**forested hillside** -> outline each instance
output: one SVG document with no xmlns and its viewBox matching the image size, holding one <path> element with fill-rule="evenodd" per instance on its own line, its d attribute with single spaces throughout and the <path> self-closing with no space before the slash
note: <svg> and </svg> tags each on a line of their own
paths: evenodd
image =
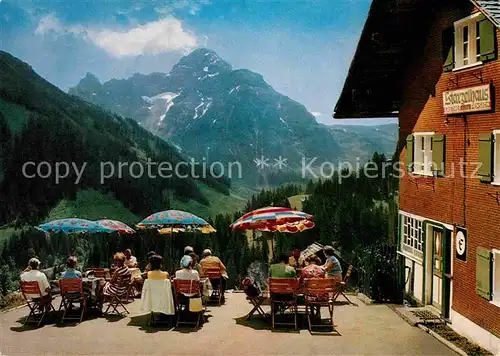
<svg viewBox="0 0 500 356">
<path fill-rule="evenodd" d="M 124 168 L 121 177 L 117 174 L 101 182 L 101 162 L 109 162 L 116 168 L 119 162 L 138 162 L 145 167 L 146 162 L 168 162 L 173 166 L 185 159 L 171 145 L 142 128 L 135 120 L 125 119 L 63 92 L 37 75 L 29 65 L 4 52 L 0 53 L 0 226 L 7 224 L 21 225 L 40 222 L 61 199 L 74 199 L 80 190 L 92 188 L 122 202 L 127 209 L 140 216 L 148 215 L 152 212 L 167 209 L 172 199 L 187 201 L 193 199 L 205 205 L 209 203 L 194 179 L 190 178 L 191 168 L 186 166 L 179 167 L 180 176 L 174 174 L 169 178 L 152 178 L 145 174 L 140 177 Z M 29 161 L 37 163 L 46 162 L 53 168 L 57 162 L 66 162 L 77 167 L 86 166 L 80 181 L 76 184 L 78 175 L 71 169 L 67 176 L 56 183 L 54 175 L 47 178 L 27 178 L 23 172 L 23 165 Z M 229 182 L 223 178 L 217 179 L 201 173 L 201 166 L 196 166 L 195 171 L 201 182 L 215 189 L 222 194 L 229 195 Z"/>
</svg>

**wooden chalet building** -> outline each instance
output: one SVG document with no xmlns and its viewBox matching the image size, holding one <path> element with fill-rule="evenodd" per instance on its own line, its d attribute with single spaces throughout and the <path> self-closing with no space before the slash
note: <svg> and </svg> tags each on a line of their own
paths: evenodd
<svg viewBox="0 0 500 356">
<path fill-rule="evenodd" d="M 339 119 L 354 118 L 399 117 L 399 141 L 396 153 L 400 164 L 398 252 L 401 260 L 401 278 L 408 293 L 421 304 L 432 307 L 451 323 L 451 327 L 495 354 L 500 356 L 500 93 L 500 61 L 498 55 L 500 36 L 500 0 L 373 0 L 364 28 L 343 89 L 333 116 Z"/>
</svg>

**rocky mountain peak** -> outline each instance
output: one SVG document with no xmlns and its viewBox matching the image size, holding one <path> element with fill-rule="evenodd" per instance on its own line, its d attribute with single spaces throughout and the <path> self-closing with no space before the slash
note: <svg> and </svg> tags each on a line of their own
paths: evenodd
<svg viewBox="0 0 500 356">
<path fill-rule="evenodd" d="M 217 55 L 217 53 L 212 50 L 205 48 L 199 48 L 180 59 L 178 63 L 173 68 L 171 73 L 190 71 L 191 72 L 212 74 L 224 72 L 228 72 L 232 70 L 232 66 L 227 62 Z"/>
</svg>

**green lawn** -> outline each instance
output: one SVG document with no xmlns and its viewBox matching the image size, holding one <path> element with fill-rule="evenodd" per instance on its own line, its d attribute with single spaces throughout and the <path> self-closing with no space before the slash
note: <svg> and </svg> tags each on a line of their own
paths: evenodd
<svg viewBox="0 0 500 356">
<path fill-rule="evenodd" d="M 206 219 L 210 217 L 215 217 L 215 215 L 220 213 L 224 214 L 229 213 L 231 214 L 243 209 L 247 202 L 248 197 L 246 195 L 244 190 L 242 189 L 228 196 L 222 194 L 214 190 L 214 189 L 203 184 L 198 184 L 201 190 L 210 203 L 209 207 L 198 202 L 191 200 L 188 202 L 184 202 L 176 200 L 172 201 L 172 208 L 174 209 L 187 211 Z"/>
<path fill-rule="evenodd" d="M 61 200 L 56 207 L 52 209 L 46 219 L 48 221 L 58 219 L 76 217 L 92 220 L 105 219 L 103 218 L 118 220 L 131 224 L 137 223 L 143 219 L 133 214 L 119 201 L 98 191 L 91 189 L 78 192 L 76 200 L 72 201 L 68 200 Z"/>
</svg>

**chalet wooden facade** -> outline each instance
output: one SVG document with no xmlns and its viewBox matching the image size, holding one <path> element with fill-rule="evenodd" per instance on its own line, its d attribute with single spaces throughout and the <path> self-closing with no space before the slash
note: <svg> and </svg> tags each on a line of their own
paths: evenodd
<svg viewBox="0 0 500 356">
<path fill-rule="evenodd" d="M 334 118 L 399 117 L 399 140 L 397 150 L 400 166 L 399 209 L 399 253 L 401 261 L 401 275 L 407 293 L 423 305 L 429 305 L 450 322 L 450 326 L 495 354 L 500 354 L 500 104 L 500 61 L 497 53 L 500 40 L 500 0 L 374 0 L 342 92 L 335 110 Z"/>
</svg>

